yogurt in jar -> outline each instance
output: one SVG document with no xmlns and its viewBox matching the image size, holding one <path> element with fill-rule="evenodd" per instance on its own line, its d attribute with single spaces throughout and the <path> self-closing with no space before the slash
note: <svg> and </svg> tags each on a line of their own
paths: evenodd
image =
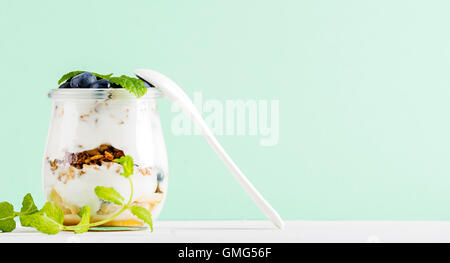
<svg viewBox="0 0 450 263">
<path fill-rule="evenodd" d="M 49 92 L 49 96 L 53 101 L 53 108 L 42 169 L 44 192 L 46 199 L 58 205 L 64 212 L 64 225 L 76 225 L 80 220 L 78 213 L 81 208 L 86 205 L 91 207 L 91 222 L 99 221 L 109 217 L 121 209 L 121 206 L 99 199 L 94 192 L 96 186 L 112 187 L 126 199 L 130 196 L 130 186 L 128 180 L 121 175 L 123 171 L 122 165 L 112 160 L 128 154 L 134 159 L 134 173 L 131 177 L 134 187 L 132 205 L 139 205 L 149 210 L 154 220 L 159 214 L 164 202 L 167 189 L 168 161 L 159 116 L 156 109 L 156 100 L 160 94 L 156 89 L 149 89 L 145 95 L 139 98 L 123 89 L 54 89 Z M 128 210 L 103 226 L 142 226 L 143 222 L 133 215 Z"/>
</svg>

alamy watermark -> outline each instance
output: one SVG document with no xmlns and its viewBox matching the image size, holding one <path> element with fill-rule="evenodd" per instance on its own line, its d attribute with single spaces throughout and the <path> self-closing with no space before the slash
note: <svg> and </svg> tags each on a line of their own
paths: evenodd
<svg viewBox="0 0 450 263">
<path fill-rule="evenodd" d="M 222 101 L 214 99 L 210 99 L 204 100 L 203 96 L 201 92 L 194 92 L 193 102 L 212 131 L 216 135 L 236 135 L 241 136 L 246 135 L 255 136 L 259 136 L 259 142 L 261 146 L 274 146 L 278 144 L 279 136 L 279 100 L 228 100 Z M 171 112 L 177 113 L 171 123 L 171 129 L 173 134 L 177 136 L 182 135 L 200 135 L 201 133 L 190 120 L 188 116 L 183 113 L 177 104 L 172 104 Z"/>
</svg>

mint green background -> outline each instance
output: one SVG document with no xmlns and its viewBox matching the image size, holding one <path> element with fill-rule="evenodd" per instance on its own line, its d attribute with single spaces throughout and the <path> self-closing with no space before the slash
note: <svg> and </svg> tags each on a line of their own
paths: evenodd
<svg viewBox="0 0 450 263">
<path fill-rule="evenodd" d="M 31 192 L 43 204 L 40 169 L 52 104 L 45 96 L 64 72 L 77 69 L 130 74 L 136 68 L 153 68 L 166 74 L 175 80 L 192 96 L 194 91 L 201 91 L 205 99 L 280 99 L 280 140 L 276 147 L 261 147 L 257 136 L 222 136 L 218 138 L 249 178 L 285 219 L 375 219 L 410 220 L 432 219 L 445 220 L 450 218 L 450 102 L 450 3 L 446 1 L 359 1 L 136 1 L 36 1 L 0 0 L 0 75 L 2 124 L 0 129 L 2 170 L 0 177 L 0 200 L 9 200 L 18 206 L 24 193 Z M 170 122 L 174 115 L 168 102 L 161 101 L 160 107 L 169 155 L 170 183 L 168 200 L 161 215 L 161 219 L 260 219 L 264 218 L 200 136 L 173 136 L 170 130 Z"/>
</svg>

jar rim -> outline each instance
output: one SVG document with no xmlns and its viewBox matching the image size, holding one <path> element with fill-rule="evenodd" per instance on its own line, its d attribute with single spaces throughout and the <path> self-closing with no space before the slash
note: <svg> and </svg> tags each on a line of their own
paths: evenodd
<svg viewBox="0 0 450 263">
<path fill-rule="evenodd" d="M 87 100 L 91 99 L 95 100 L 108 99 L 155 99 L 161 97 L 162 93 L 156 88 L 148 88 L 146 94 L 138 98 L 133 94 L 123 88 L 119 88 L 113 89 L 112 88 L 106 89 L 75 88 L 69 89 L 57 88 L 59 89 L 52 89 L 48 92 L 47 96 L 48 98 L 57 100 L 60 99 L 82 99 Z"/>
</svg>

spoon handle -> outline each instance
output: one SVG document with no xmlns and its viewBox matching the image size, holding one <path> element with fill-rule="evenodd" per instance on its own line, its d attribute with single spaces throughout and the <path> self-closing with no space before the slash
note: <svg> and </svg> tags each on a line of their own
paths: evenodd
<svg viewBox="0 0 450 263">
<path fill-rule="evenodd" d="M 152 70 L 144 69 L 135 70 L 135 74 L 142 79 L 150 83 L 161 90 L 164 95 L 170 100 L 178 105 L 183 111 L 197 126 L 202 132 L 207 141 L 222 161 L 228 168 L 247 193 L 266 216 L 274 225 L 281 229 L 284 227 L 284 223 L 279 215 L 257 190 L 245 176 L 217 140 L 197 109 L 190 99 L 178 85 L 167 77 L 162 74 Z"/>
</svg>

